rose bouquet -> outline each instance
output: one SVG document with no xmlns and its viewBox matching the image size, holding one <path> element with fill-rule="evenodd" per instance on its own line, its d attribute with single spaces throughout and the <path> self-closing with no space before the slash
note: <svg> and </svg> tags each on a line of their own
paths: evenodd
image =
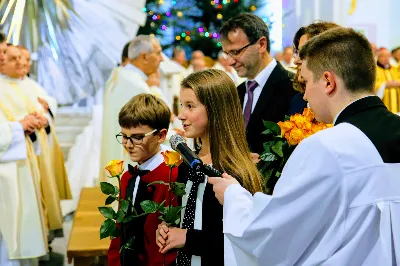
<svg viewBox="0 0 400 266">
<path fill-rule="evenodd" d="M 315 120 L 314 114 L 309 108 L 305 108 L 302 114 L 296 114 L 291 116 L 287 116 L 284 121 L 276 123 L 268 121 L 263 121 L 266 129 L 262 134 L 268 135 L 271 140 L 264 143 L 264 151 L 260 156 L 260 162 L 257 164 L 264 178 L 264 192 L 268 194 L 272 194 L 273 185 L 279 178 L 282 172 L 284 166 L 297 145 L 304 139 L 317 132 L 332 126 L 332 125 L 321 123 Z"/>
</svg>

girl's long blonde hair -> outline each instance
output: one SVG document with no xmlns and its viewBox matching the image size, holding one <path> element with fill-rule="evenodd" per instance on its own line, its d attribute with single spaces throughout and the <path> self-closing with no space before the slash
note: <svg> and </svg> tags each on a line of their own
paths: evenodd
<svg viewBox="0 0 400 266">
<path fill-rule="evenodd" d="M 228 173 L 236 178 L 242 183 L 243 187 L 253 194 L 262 191 L 262 184 L 261 175 L 250 157 L 250 151 L 246 140 L 245 125 L 237 89 L 230 77 L 223 71 L 212 69 L 192 73 L 181 82 L 181 87 L 192 89 L 199 100 L 206 108 L 208 117 L 208 123 L 207 130 L 209 138 L 212 161 L 214 167 Z"/>
</svg>

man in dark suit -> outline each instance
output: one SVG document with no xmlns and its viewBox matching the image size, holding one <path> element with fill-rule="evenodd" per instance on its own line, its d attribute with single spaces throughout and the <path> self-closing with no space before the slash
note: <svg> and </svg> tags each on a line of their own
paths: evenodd
<svg viewBox="0 0 400 266">
<path fill-rule="evenodd" d="M 223 51 L 230 64 L 237 72 L 240 77 L 246 77 L 248 81 L 238 86 L 238 92 L 242 104 L 246 127 L 246 131 L 247 139 L 251 152 L 260 154 L 264 151 L 263 143 L 268 140 L 262 133 L 265 129 L 263 121 L 269 121 L 278 122 L 283 120 L 288 113 L 289 106 L 292 99 L 296 92 L 293 88 L 292 82 L 293 78 L 293 74 L 284 69 L 282 65 L 270 56 L 270 46 L 269 31 L 265 22 L 260 18 L 252 14 L 245 13 L 234 17 L 226 22 L 220 30 L 220 35 Z M 255 153 L 254 157 L 259 157 Z"/>
</svg>

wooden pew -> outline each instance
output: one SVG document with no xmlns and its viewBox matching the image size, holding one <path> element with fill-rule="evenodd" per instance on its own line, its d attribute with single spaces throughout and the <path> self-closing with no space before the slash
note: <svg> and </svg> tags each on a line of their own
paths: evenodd
<svg viewBox="0 0 400 266">
<path fill-rule="evenodd" d="M 110 239 L 108 238 L 100 240 L 100 227 L 105 219 L 98 211 L 98 206 L 104 206 L 104 204 L 106 197 L 101 191 L 99 187 L 95 187 L 93 188 L 83 188 L 80 197 L 77 209 L 75 213 L 73 224 L 67 250 L 68 263 L 74 262 L 74 266 L 107 265 L 107 254 L 110 243 Z"/>
</svg>

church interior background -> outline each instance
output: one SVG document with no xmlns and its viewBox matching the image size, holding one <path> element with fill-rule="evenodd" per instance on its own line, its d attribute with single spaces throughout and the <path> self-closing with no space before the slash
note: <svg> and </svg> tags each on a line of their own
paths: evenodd
<svg viewBox="0 0 400 266">
<path fill-rule="evenodd" d="M 168 79 L 175 71 L 169 60 L 172 51 L 170 43 L 181 39 L 187 44 L 191 41 L 190 34 L 179 33 L 171 26 L 163 24 L 152 9 L 155 5 L 165 11 L 175 5 L 179 8 L 183 1 L 179 0 L 161 0 L 155 1 L 135 0 L 36 0 L 32 1 L 20 0 L 3 0 L 0 4 L 1 31 L 7 34 L 7 41 L 16 45 L 21 44 L 31 50 L 33 65 L 31 74 L 59 104 L 55 126 L 63 153 L 74 199 L 62 201 L 65 237 L 56 239 L 52 244 L 54 258 L 47 265 L 73 265 L 67 258 L 68 243 L 74 217 L 82 188 L 96 186 L 98 182 L 97 174 L 100 167 L 99 156 L 100 152 L 103 93 L 103 89 L 113 68 L 119 64 L 122 47 L 140 32 L 140 28 L 150 23 L 157 23 L 155 32 L 164 46 L 164 60 L 161 64 L 160 69 L 162 79 L 161 86 L 168 84 Z M 398 0 L 265 0 L 255 1 L 242 1 L 258 15 L 270 23 L 271 53 L 275 54 L 281 51 L 284 47 L 291 46 L 293 37 L 298 28 L 317 20 L 332 21 L 344 26 L 353 27 L 365 34 L 370 41 L 378 47 L 385 47 L 390 50 L 400 45 L 400 32 L 397 27 L 400 4 Z M 222 8 L 231 3 L 240 0 L 215 0 L 211 3 Z M 182 6 L 178 20 L 185 20 L 187 6 Z M 198 27 L 198 33 L 205 33 L 194 22 L 185 22 L 187 27 Z M 216 59 L 217 54 L 210 52 L 207 56 L 212 60 Z M 218 45 L 218 36 L 214 36 Z M 224 20 L 221 14 L 219 20 Z"/>
</svg>

